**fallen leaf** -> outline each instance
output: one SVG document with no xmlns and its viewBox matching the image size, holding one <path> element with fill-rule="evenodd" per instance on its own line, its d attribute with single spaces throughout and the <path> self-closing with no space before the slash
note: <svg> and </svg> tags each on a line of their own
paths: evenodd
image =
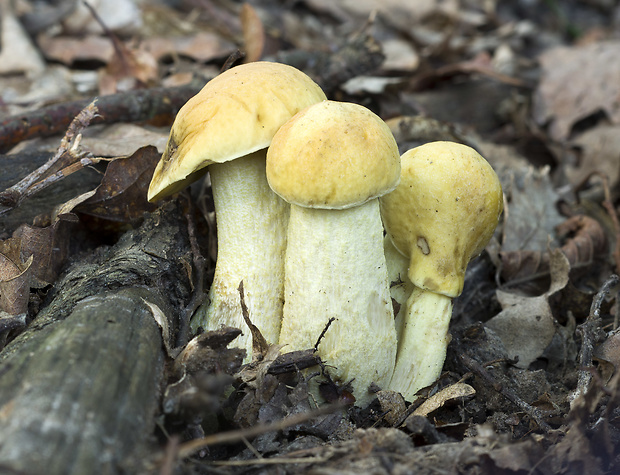
<svg viewBox="0 0 620 475">
<path fill-rule="evenodd" d="M 554 48 L 543 53 L 539 59 L 542 70 L 542 76 L 533 98 L 533 114 L 536 121 L 542 125 L 549 123 L 549 132 L 552 138 L 558 141 L 564 141 L 569 138 L 573 125 L 577 122 L 603 110 L 614 125 L 620 123 L 620 41 L 607 41 L 580 46 Z"/>
<path fill-rule="evenodd" d="M 610 332 L 605 340 L 594 348 L 593 357 L 598 360 L 601 367 L 603 380 L 607 384 L 611 379 L 620 369 L 620 330 L 615 330 L 617 331 Z"/>
<path fill-rule="evenodd" d="M 100 95 L 106 95 L 147 86 L 153 84 L 158 77 L 158 65 L 156 60 L 151 53 L 142 48 L 125 44 L 120 41 L 115 39 L 115 53 L 111 61 L 100 71 L 99 84 Z"/>
<path fill-rule="evenodd" d="M 388 40 L 381 41 L 382 48 L 385 55 L 385 59 L 382 65 L 382 69 L 390 71 L 404 71 L 411 72 L 417 69 L 420 63 L 420 57 L 416 50 L 410 42 L 398 38 L 386 39 Z"/>
<path fill-rule="evenodd" d="M 107 64 L 114 56 L 114 48 L 110 39 L 100 36 L 91 35 L 81 38 L 62 36 L 50 36 L 42 33 L 37 39 L 38 46 L 47 59 L 60 62 L 66 65 L 71 65 L 78 61 L 91 61 L 95 60 Z"/>
<path fill-rule="evenodd" d="M 520 168 L 512 172 L 509 186 L 503 188 L 509 204 L 505 207 L 503 230 L 502 251 L 526 250 L 542 251 L 546 250 L 550 244 L 556 244 L 554 237 L 554 229 L 566 219 L 558 211 L 555 205 L 560 198 L 551 182 L 550 171 L 548 167 L 537 169 L 529 165 L 526 169 Z"/>
<path fill-rule="evenodd" d="M 12 3 L 8 0 L 0 0 L 0 74 L 9 74 L 29 72 L 40 72 L 44 70 L 45 65 L 39 53 L 33 44 L 29 36 L 13 13 L 12 8 Z"/>
<path fill-rule="evenodd" d="M 141 10 L 133 0 L 89 0 L 89 4 L 97 13 L 103 23 L 109 31 L 116 32 L 122 32 L 126 34 L 135 33 L 142 24 Z M 99 22 L 94 19 L 90 9 L 85 6 L 82 2 L 76 2 L 74 10 L 64 18 L 63 22 L 64 32 L 71 34 L 98 33 L 102 33 L 102 28 Z"/>
<path fill-rule="evenodd" d="M 243 3 L 241 11 L 241 21 L 243 33 L 243 40 L 245 55 L 244 62 L 254 62 L 260 60 L 263 54 L 265 42 L 265 34 L 263 24 L 254 7 L 247 3 Z"/>
<path fill-rule="evenodd" d="M 31 279 L 29 285 L 33 288 L 42 288 L 54 282 L 67 256 L 69 240 L 67 235 L 60 229 L 64 224 L 63 219 L 60 219 L 53 224 L 45 227 L 32 226 L 25 224 L 20 226 L 13 234 L 13 238 L 20 240 L 21 246 L 20 252 L 22 256 L 27 256 L 32 259 L 30 270 Z"/>
<path fill-rule="evenodd" d="M 426 417 L 433 412 L 448 404 L 456 403 L 472 397 L 476 394 L 475 389 L 470 385 L 463 383 L 455 383 L 443 389 L 427 399 L 412 414 Z"/>
<path fill-rule="evenodd" d="M 567 177 L 571 184 L 578 185 L 595 171 L 609 178 L 609 189 L 616 189 L 620 181 L 620 125 L 611 125 L 599 125 L 577 136 L 571 141 L 571 145 L 577 146 L 580 150 L 578 162 L 574 164 L 565 164 L 564 169 Z"/>
<path fill-rule="evenodd" d="M 597 259 L 606 255 L 607 249 L 607 237 L 603 228 L 598 221 L 585 215 L 574 215 L 556 227 L 556 232 L 559 237 L 566 237 L 567 240 L 560 249 L 567 258 L 571 268 L 586 268 L 593 265 Z M 501 261 L 501 276 L 503 281 L 513 285 L 522 281 L 531 281 L 548 274 L 550 270 L 550 254 L 546 251 L 534 251 L 528 250 L 502 251 L 498 254 Z"/>
<path fill-rule="evenodd" d="M 168 56 L 180 55 L 188 57 L 200 62 L 207 62 L 215 59 L 229 56 L 236 49 L 235 45 L 220 36 L 210 32 L 203 31 L 189 36 L 161 37 L 159 36 L 146 39 L 142 43 L 142 48 L 150 53 L 155 59 L 160 60 Z"/>
<path fill-rule="evenodd" d="M 30 269 L 34 258 L 31 256 L 24 261 L 21 255 L 21 240 L 18 238 L 10 238 L 0 242 L 0 311 L 5 312 L 11 315 L 19 315 L 27 312 L 30 292 Z"/>
<path fill-rule="evenodd" d="M 141 218 L 145 212 L 153 211 L 157 206 L 147 201 L 146 197 L 149 184 L 155 167 L 160 158 L 160 154 L 154 146 L 148 146 L 138 150 L 132 157 L 113 160 L 108 166 L 101 183 L 92 197 L 76 207 L 76 211 L 82 213 L 117 222 L 130 222 Z"/>
<path fill-rule="evenodd" d="M 388 22 L 404 31 L 409 31 L 411 24 L 417 24 L 423 18 L 438 9 L 437 0 L 419 0 L 414 2 L 399 0 L 344 0 L 337 2 L 330 0 L 305 0 L 314 9 L 331 13 L 337 18 L 346 19 L 346 14 L 352 15 L 359 18 L 368 18 L 373 12 L 385 18 Z"/>
<path fill-rule="evenodd" d="M 121 123 L 108 126 L 91 126 L 83 135 L 81 142 L 81 146 L 95 156 L 100 157 L 127 157 L 132 155 L 141 148 L 150 145 L 156 147 L 159 154 L 163 153 L 168 139 L 169 131 L 169 127 L 158 129 L 151 127 L 148 128 L 134 124 L 126 123 Z"/>
<path fill-rule="evenodd" d="M 401 421 L 407 410 L 405 400 L 401 394 L 395 391 L 385 390 L 377 391 L 376 395 L 384 415 L 385 420 L 389 425 L 393 426 Z"/>
<path fill-rule="evenodd" d="M 495 332 L 502 341 L 510 358 L 518 358 L 517 367 L 526 368 L 534 361 L 541 356 L 551 342 L 556 331 L 556 322 L 549 304 L 549 297 L 562 289 L 567 285 L 570 268 L 567 258 L 558 248 L 550 252 L 550 264 L 551 284 L 549 290 L 543 295 L 532 297 L 524 296 L 499 290 L 496 292 L 498 300 L 502 307 L 502 311 L 487 322 L 486 326 Z"/>
</svg>

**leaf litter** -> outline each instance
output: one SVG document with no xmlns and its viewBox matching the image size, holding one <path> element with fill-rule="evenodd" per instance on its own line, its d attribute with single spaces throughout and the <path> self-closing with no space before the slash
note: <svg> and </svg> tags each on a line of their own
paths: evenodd
<svg viewBox="0 0 620 475">
<path fill-rule="evenodd" d="M 464 296 L 457 300 L 444 374 L 415 401 L 406 401 L 398 394 L 376 388 L 377 399 L 367 408 L 357 408 L 345 388 L 329 379 L 329 362 L 319 361 L 312 349 L 280 355 L 280 348 L 258 345 L 253 363 L 243 367 L 240 351 L 228 346 L 240 331 L 232 328 L 198 335 L 178 348 L 167 331 L 170 360 L 151 454 L 132 464 L 152 473 L 258 473 L 396 473 L 612 473 L 620 468 L 619 363 L 617 288 L 609 278 L 617 269 L 618 156 L 614 143 L 618 119 L 617 45 L 610 19 L 620 13 L 611 3 L 565 2 L 555 10 L 540 1 L 526 11 L 515 2 L 473 1 L 297 2 L 289 9 L 269 0 L 244 3 L 204 0 L 150 5 L 118 0 L 116 10 L 91 1 L 99 21 L 85 7 L 22 1 L 17 9 L 4 1 L 0 81 L 0 115 L 3 119 L 56 102 L 172 83 L 204 82 L 215 75 L 237 47 L 244 61 L 278 59 L 303 69 L 325 88 L 331 98 L 363 103 L 387 120 L 402 150 L 430 140 L 455 140 L 478 148 L 499 173 L 507 197 L 504 223 L 486 252 L 469 267 Z M 3 229 L 0 244 L 0 334 L 4 345 L 30 321 L 66 263 L 101 243 L 92 237 L 113 225 L 118 235 L 154 208 L 143 199 L 151 171 L 161 152 L 161 133 L 133 125 L 117 133 L 111 127 L 84 123 L 82 144 L 62 146 L 77 153 L 42 177 L 58 176 L 52 187 L 62 187 L 67 167 L 96 169 L 102 178 L 98 187 L 15 229 Z M 199 204 L 187 217 L 197 229 L 195 254 L 212 248 L 204 220 L 195 210 L 212 213 L 208 183 L 184 197 Z M 307 389 L 308 378 L 323 378 L 334 404 L 320 409 Z M 58 97 L 37 96 L 37 70 L 56 71 Z M 37 146 L 37 138 L 8 152 L 17 155 Z M 6 42 L 22 47 L 24 55 L 11 55 Z M 6 213 L 18 213 L 10 199 Z M 212 269 L 203 270 L 207 286 Z M 27 208 L 29 194 L 18 203 Z M 598 173 L 608 181 L 591 179 Z"/>
</svg>

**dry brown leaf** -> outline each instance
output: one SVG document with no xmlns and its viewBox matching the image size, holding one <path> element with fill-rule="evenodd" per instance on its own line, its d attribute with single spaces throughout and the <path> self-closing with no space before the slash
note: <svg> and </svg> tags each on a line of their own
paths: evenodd
<svg viewBox="0 0 620 475">
<path fill-rule="evenodd" d="M 107 63 L 114 57 L 114 48 L 112 42 L 107 38 L 100 36 L 89 35 L 81 38 L 62 36 L 51 37 L 45 34 L 41 34 L 37 40 L 37 44 L 47 59 L 57 61 L 67 65 L 70 65 L 77 61 L 90 61 L 95 60 Z"/>
<path fill-rule="evenodd" d="M 141 218 L 145 212 L 152 211 L 156 208 L 156 205 L 149 203 L 146 198 L 147 190 L 155 167 L 160 158 L 160 154 L 155 147 L 148 146 L 139 150 L 129 158 L 113 160 L 108 166 L 101 183 L 93 196 L 77 207 L 76 211 L 108 220 L 123 222 L 129 222 Z"/>
<path fill-rule="evenodd" d="M 381 41 L 382 48 L 385 55 L 385 59 L 382 67 L 384 70 L 397 71 L 406 71 L 411 72 L 417 69 L 420 63 L 420 57 L 418 53 L 411 43 L 411 42 L 398 38 L 386 39 L 388 40 Z"/>
<path fill-rule="evenodd" d="M 136 32 L 137 28 L 142 24 L 141 10 L 135 2 L 131 0 L 89 0 L 88 3 L 97 13 L 104 25 L 111 31 L 116 32 L 121 31 L 127 34 Z M 90 9 L 83 4 L 86 2 L 76 2 L 74 10 L 63 20 L 63 25 L 66 32 L 71 34 L 98 33 L 102 33 L 102 28 L 100 23 L 94 19 Z"/>
<path fill-rule="evenodd" d="M 351 19 L 350 16 L 356 17 L 363 20 L 375 12 L 382 16 L 391 24 L 405 31 L 409 31 L 412 25 L 416 24 L 426 16 L 438 9 L 437 0 L 419 0 L 415 1 L 399 0 L 343 0 L 338 2 L 331 0 L 306 0 L 306 3 L 316 10 L 327 12 L 335 16 L 344 20 Z"/>
<path fill-rule="evenodd" d="M 42 288 L 54 282 L 62 265 L 66 259 L 69 241 L 67 234 L 62 232 L 61 227 L 63 224 L 63 220 L 58 220 L 52 225 L 44 227 L 31 226 L 26 224 L 22 225 L 14 232 L 13 237 L 20 240 L 21 244 L 21 256 L 28 256 L 32 258 L 30 287 L 37 288 Z"/>
<path fill-rule="evenodd" d="M 537 169 L 531 166 L 520 168 L 512 171 L 509 185 L 503 188 L 509 202 L 505 208 L 503 230 L 502 251 L 526 250 L 545 251 L 550 243 L 550 238 L 555 235 L 554 229 L 565 219 L 558 211 L 555 205 L 559 198 L 552 183 L 548 167 Z M 551 244 L 558 244 L 552 240 Z"/>
<path fill-rule="evenodd" d="M 229 56 L 235 49 L 234 44 L 228 41 L 219 35 L 209 32 L 202 31 L 190 36 L 164 37 L 154 37 L 146 39 L 142 44 L 142 48 L 150 53 L 155 59 L 160 60 L 166 56 L 179 55 L 186 56 L 200 62 L 206 62 L 218 58 Z"/>
<path fill-rule="evenodd" d="M 497 297 L 503 309 L 500 313 L 487 322 L 486 326 L 495 332 L 503 342 L 510 358 L 518 357 L 517 367 L 526 368 L 534 361 L 543 354 L 546 347 L 550 344 L 555 333 L 555 322 L 546 296 L 527 297 L 497 290 Z"/>
<path fill-rule="evenodd" d="M 123 123 L 106 126 L 91 126 L 84 134 L 81 141 L 81 146 L 95 156 L 100 157 L 129 157 L 142 147 L 149 145 L 156 147 L 159 154 L 163 153 L 168 139 L 169 131 L 169 127 L 165 127 L 158 129 L 151 127 L 146 128 L 135 124 Z"/>
<path fill-rule="evenodd" d="M 402 420 L 407 411 L 407 408 L 405 400 L 401 394 L 395 391 L 385 390 L 381 390 L 376 393 L 376 395 L 386 422 L 390 425 L 393 426 Z"/>
<path fill-rule="evenodd" d="M 241 21 L 243 33 L 243 41 L 245 53 L 244 62 L 254 62 L 260 60 L 263 54 L 265 42 L 265 36 L 263 24 L 255 9 L 249 3 L 244 3 L 241 10 Z"/>
<path fill-rule="evenodd" d="M 45 66 L 43 61 L 39 53 L 32 43 L 31 39 L 15 16 L 12 10 L 12 3 L 8 0 L 0 0 L 0 74 L 11 74 L 23 72 L 40 72 L 44 70 Z"/>
<path fill-rule="evenodd" d="M 534 361 L 541 356 L 551 342 L 556 331 L 556 322 L 548 301 L 550 296 L 558 292 L 567 285 L 570 268 L 567 258 L 557 249 L 550 253 L 550 262 L 551 284 L 548 292 L 540 296 L 532 297 L 523 296 L 498 290 L 497 297 L 502 307 L 502 311 L 487 322 L 486 326 L 495 332 L 502 341 L 510 358 L 518 357 L 517 367 L 526 368 Z"/>
<path fill-rule="evenodd" d="M 593 173 L 597 172 L 609 178 L 609 187 L 614 190 L 620 181 L 620 125 L 605 125 L 599 125 L 575 137 L 570 143 L 582 150 L 577 164 L 568 164 L 564 167 L 566 175 L 572 185 L 576 186 Z"/>
<path fill-rule="evenodd" d="M 30 269 L 34 258 L 31 255 L 26 261 L 22 260 L 21 249 L 21 240 L 18 238 L 10 238 L 0 242 L 0 312 L 5 312 L 11 315 L 19 315 L 27 312 L 30 292 Z"/>
<path fill-rule="evenodd" d="M 113 58 L 108 63 L 106 67 L 100 70 L 99 84 L 100 94 L 107 95 L 122 91 L 150 85 L 158 78 L 158 65 L 156 60 L 151 53 L 144 49 L 125 44 L 114 38 L 115 50 Z"/>
<path fill-rule="evenodd" d="M 603 256 L 607 250 L 607 237 L 603 228 L 599 222 L 594 219 L 584 215 L 577 215 L 568 219 L 556 227 L 556 234 L 560 237 L 567 237 L 568 240 L 560 249 L 567 258 L 571 268 L 581 268 L 592 265 L 597 257 Z M 548 274 L 550 269 L 550 254 L 546 251 L 534 251 L 529 250 L 503 251 L 498 254 L 501 261 L 501 278 L 506 283 L 517 283 L 521 281 L 530 281 Z"/>
<path fill-rule="evenodd" d="M 595 348 L 593 356 L 599 362 L 602 367 L 602 374 L 604 382 L 608 383 L 613 376 L 620 368 L 620 330 L 616 330 L 608 335 L 606 339 Z"/>
<path fill-rule="evenodd" d="M 433 412 L 447 404 L 461 401 L 473 397 L 476 393 L 475 389 L 470 385 L 463 383 L 455 383 L 443 389 L 432 396 L 422 403 L 412 414 L 426 417 Z"/>
<path fill-rule="evenodd" d="M 535 120 L 542 125 L 549 123 L 549 132 L 552 138 L 558 141 L 563 141 L 569 138 L 573 124 L 602 110 L 614 124 L 620 123 L 620 41 L 607 41 L 583 46 L 554 48 L 543 53 L 539 59 L 542 69 L 542 76 L 534 97 L 533 112 Z"/>
</svg>

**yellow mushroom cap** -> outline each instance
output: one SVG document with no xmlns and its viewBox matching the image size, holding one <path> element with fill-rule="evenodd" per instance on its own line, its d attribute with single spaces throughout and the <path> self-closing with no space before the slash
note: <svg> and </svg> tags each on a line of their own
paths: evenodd
<svg viewBox="0 0 620 475">
<path fill-rule="evenodd" d="M 382 215 L 386 230 L 396 248 L 410 259 L 408 275 L 415 286 L 451 297 L 456 297 L 462 292 L 466 268 L 471 258 L 480 254 L 493 235 L 503 209 L 503 196 L 500 181 L 489 163 L 472 148 L 458 143 L 440 141 L 426 144 L 408 151 L 401 156 L 401 182 L 394 191 L 380 199 Z"/>
<path fill-rule="evenodd" d="M 390 130 L 381 118 L 366 108 L 357 104 L 332 101 L 324 101 L 304 109 L 282 126 L 275 136 L 267 152 L 267 178 L 272 189 L 289 203 L 311 208 L 342 209 L 359 205 L 393 190 L 398 183 L 400 171 L 400 159 L 397 144 Z"/>
<path fill-rule="evenodd" d="M 148 201 L 154 201 L 179 191 L 204 174 L 206 167 L 213 163 L 223 163 L 267 147 L 279 127 L 299 111 L 312 104 L 325 100 L 325 94 L 318 85 L 304 73 L 289 65 L 267 62 L 254 62 L 231 68 L 208 82 L 201 91 L 184 105 L 176 116 L 165 151 L 155 170 L 148 192 Z"/>
</svg>

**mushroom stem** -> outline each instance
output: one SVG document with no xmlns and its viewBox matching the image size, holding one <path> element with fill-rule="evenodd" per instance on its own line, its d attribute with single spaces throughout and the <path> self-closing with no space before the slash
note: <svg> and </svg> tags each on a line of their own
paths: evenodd
<svg viewBox="0 0 620 475">
<path fill-rule="evenodd" d="M 447 348 L 450 338 L 448 330 L 452 312 L 452 298 L 414 286 L 412 293 L 406 303 L 406 314 L 399 338 L 395 369 L 388 389 L 400 392 L 406 400 L 413 401 L 418 390 L 431 384 L 439 378 L 445 360 Z"/>
<path fill-rule="evenodd" d="M 408 276 L 409 259 L 399 252 L 393 244 L 389 236 L 387 234 L 384 238 L 384 249 L 390 286 L 390 292 L 392 300 L 398 305 L 398 309 L 395 313 L 395 325 L 397 336 L 397 341 L 401 342 L 407 316 L 407 308 L 406 303 L 412 292 L 414 287 Z"/>
<path fill-rule="evenodd" d="M 247 349 L 246 361 L 250 359 L 252 352 L 252 339 L 251 334 L 243 318 L 238 290 L 239 282 L 243 279 L 245 290 L 245 298 L 251 320 L 258 328 L 269 343 L 278 342 L 283 303 L 284 257 L 286 245 L 286 230 L 290 206 L 270 189 L 265 174 L 265 162 L 266 150 L 264 149 L 233 161 L 209 166 L 217 223 L 218 252 L 214 280 L 209 292 L 209 301 L 201 306 L 191 321 L 191 327 L 194 332 L 201 326 L 207 330 L 214 330 L 223 325 L 233 326 L 242 329 L 243 333 L 235 342 L 235 346 Z"/>
<path fill-rule="evenodd" d="M 285 261 L 285 303 L 280 342 L 292 350 L 312 348 L 331 317 L 336 319 L 318 344 L 318 354 L 328 366 L 333 379 L 345 383 L 351 381 L 358 405 L 364 405 L 373 398 L 367 389 L 373 381 L 380 386 L 388 385 L 394 366 L 396 349 L 396 340 L 385 258 L 382 243 L 383 231 L 377 198 L 359 206 L 340 210 L 313 209 L 292 205 L 288 231 L 288 244 Z"/>
</svg>

